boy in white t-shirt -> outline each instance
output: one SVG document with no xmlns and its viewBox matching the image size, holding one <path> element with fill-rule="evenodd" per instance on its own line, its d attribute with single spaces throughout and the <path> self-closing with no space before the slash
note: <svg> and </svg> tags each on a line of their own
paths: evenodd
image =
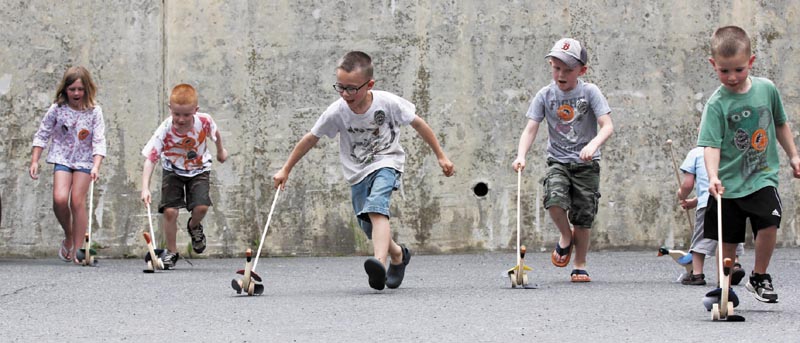
<svg viewBox="0 0 800 343">
<path fill-rule="evenodd" d="M 340 60 L 336 72 L 337 82 L 333 87 L 341 97 L 327 108 L 310 131 L 296 145 L 284 165 L 273 177 L 275 187 L 284 188 L 290 172 L 297 162 L 324 136 L 332 138 L 339 134 L 340 156 L 344 175 L 350 185 L 353 207 L 359 223 L 368 238 L 373 239 L 374 257 L 366 260 L 364 266 L 372 289 L 398 288 L 403 280 L 405 267 L 410 261 L 411 253 L 407 247 L 398 244 L 392 239 L 389 220 L 389 202 L 392 191 L 398 188 L 405 161 L 405 153 L 399 142 L 401 126 L 411 125 L 432 149 L 444 174 L 448 177 L 454 175 L 454 167 L 441 148 L 430 126 L 416 114 L 414 104 L 389 92 L 374 90 L 373 67 L 371 57 L 364 52 L 350 51 Z M 387 254 L 391 260 L 387 271 Z"/>
</svg>

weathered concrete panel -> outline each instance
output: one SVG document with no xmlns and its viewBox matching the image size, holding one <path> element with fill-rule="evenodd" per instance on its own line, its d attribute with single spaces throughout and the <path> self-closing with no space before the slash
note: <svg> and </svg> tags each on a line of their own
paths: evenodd
<svg viewBox="0 0 800 343">
<path fill-rule="evenodd" d="M 50 207 L 50 176 L 33 183 L 26 174 L 31 138 L 65 65 L 81 63 L 95 72 L 109 131 L 109 153 L 96 202 L 97 240 L 109 248 L 103 252 L 116 256 L 141 252 L 138 237 L 147 222 L 138 199 L 142 159 L 138 153 L 166 112 L 166 92 L 179 81 L 196 85 L 200 93 L 200 107 L 218 120 L 231 159 L 212 171 L 212 198 L 215 204 L 206 221 L 210 255 L 231 255 L 257 244 L 273 197 L 271 176 L 282 165 L 297 140 L 309 130 L 321 112 L 339 96 L 332 90 L 336 60 L 352 48 L 369 52 L 376 62 L 376 88 L 391 91 L 415 102 L 421 115 L 433 128 L 457 169 L 456 177 L 443 178 L 433 155 L 411 127 L 405 129 L 403 143 L 408 153 L 403 189 L 392 198 L 393 228 L 396 238 L 425 253 L 507 249 L 515 244 L 516 176 L 510 168 L 531 98 L 550 78 L 544 55 L 558 38 L 572 35 L 588 47 L 590 69 L 584 80 L 599 84 L 612 106 L 615 134 L 603 149 L 600 214 L 593 235 L 593 248 L 655 247 L 665 243 L 685 247 L 691 235 L 684 214 L 674 203 L 675 180 L 665 141 L 673 138 L 679 159 L 693 146 L 703 103 L 718 84 L 708 62 L 708 38 L 715 27 L 735 22 L 750 31 L 757 57 L 754 74 L 771 78 L 779 86 L 791 122 L 798 126 L 800 88 L 795 82 L 800 71 L 793 62 L 800 4 L 790 1 L 763 3 L 736 1 L 642 3 L 633 1 L 561 2 L 397 1 L 205 1 L 79 2 L 65 13 L 92 13 L 87 21 L 64 21 L 44 2 L 0 4 L 0 14 L 14 23 L 0 38 L 5 49 L 0 64 L 0 111 L 4 119 L 2 151 L 4 218 L 0 234 L 0 254 L 52 255 L 60 233 Z M 277 207 L 265 248 L 269 255 L 367 253 L 372 251 L 351 214 L 349 189 L 341 174 L 336 140 L 324 139 L 295 168 Z M 550 249 L 558 234 L 540 203 L 546 133 L 542 129 L 529 155 L 523 182 L 523 238 L 530 248 Z M 784 160 L 780 189 L 785 209 L 779 244 L 799 245 L 800 194 Z M 489 186 L 488 195 L 477 197 L 472 188 L 481 181 Z M 151 190 L 159 198 L 160 173 L 154 173 Z M 189 239 L 181 232 L 178 242 L 184 247 Z"/>
<path fill-rule="evenodd" d="M 1 134 L 5 137 L 0 144 L 3 208 L 3 219 L 0 231 L 0 255 L 52 255 L 63 235 L 52 211 L 52 166 L 40 160 L 41 175 L 38 181 L 31 180 L 28 174 L 32 137 L 48 107 L 52 103 L 57 85 L 67 67 L 74 65 L 84 65 L 91 71 L 98 86 L 98 100 L 104 111 L 109 155 L 101 170 L 101 179 L 96 188 L 94 213 L 96 240 L 110 249 L 102 250 L 104 254 L 121 255 L 131 250 L 128 246 L 139 242 L 141 229 L 147 224 L 139 200 L 140 158 L 133 158 L 139 154 L 141 137 L 149 136 L 163 113 L 162 64 L 162 9 L 159 3 L 145 0 L 137 1 L 0 1 L 0 15 L 4 23 L 0 43 L 3 48 L 0 60 L 0 77 L 11 80 L 0 91 Z"/>
</svg>

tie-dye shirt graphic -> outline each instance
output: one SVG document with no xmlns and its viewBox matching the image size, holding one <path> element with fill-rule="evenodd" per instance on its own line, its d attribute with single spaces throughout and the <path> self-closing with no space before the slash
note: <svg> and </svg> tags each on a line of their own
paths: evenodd
<svg viewBox="0 0 800 343">
<path fill-rule="evenodd" d="M 562 92 L 554 81 L 540 90 L 533 99 L 526 115 L 529 118 L 537 122 L 547 121 L 549 137 L 547 151 L 548 157 L 564 163 L 584 163 L 580 158 L 580 152 L 597 134 L 597 117 L 609 114 L 611 110 L 604 96 L 596 85 L 578 80 L 576 87 L 568 92 Z M 601 155 L 599 148 L 593 156 L 593 160 L 599 160 Z"/>
<path fill-rule="evenodd" d="M 723 198 L 739 198 L 753 193 L 764 187 L 770 186 L 778 187 L 779 152 L 776 142 L 775 125 L 782 125 L 787 121 L 780 95 L 772 82 L 766 78 L 751 77 L 752 85 L 746 94 L 735 94 L 720 86 L 711 96 L 705 106 L 698 142 L 698 146 L 720 148 L 719 177 L 726 189 Z"/>
<path fill-rule="evenodd" d="M 386 167 L 394 168 L 398 171 L 403 172 L 405 153 L 399 142 L 400 138 L 400 127 L 411 123 L 416 117 L 414 105 L 408 101 L 389 92 L 372 90 L 373 102 L 365 114 L 355 114 L 341 98 L 328 107 L 318 120 L 310 132 L 317 137 L 327 136 L 332 138 L 339 134 L 340 148 L 340 155 L 344 176 L 351 185 L 355 185 L 375 170 Z"/>
<path fill-rule="evenodd" d="M 216 142 L 217 126 L 209 114 L 202 113 L 195 113 L 192 128 L 185 134 L 179 134 L 173 126 L 171 117 L 163 121 L 142 151 L 142 155 L 154 163 L 161 159 L 163 170 L 174 171 L 177 175 L 192 177 L 211 169 L 212 157 L 207 146 L 208 138 Z"/>
<path fill-rule="evenodd" d="M 106 156 L 106 149 L 105 128 L 102 110 L 99 106 L 83 111 L 77 111 L 66 105 L 59 106 L 53 103 L 47 112 L 34 136 L 32 145 L 44 148 L 48 147 L 48 143 L 52 139 L 46 161 L 48 163 L 64 165 L 73 169 L 92 169 L 94 155 Z"/>
</svg>

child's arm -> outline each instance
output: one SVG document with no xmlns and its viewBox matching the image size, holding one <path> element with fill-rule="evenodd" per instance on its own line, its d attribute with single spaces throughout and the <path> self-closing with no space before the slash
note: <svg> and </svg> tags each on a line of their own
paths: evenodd
<svg viewBox="0 0 800 343">
<path fill-rule="evenodd" d="M 683 180 L 677 193 L 678 200 L 685 200 L 689 195 L 692 191 L 694 187 L 695 175 L 693 174 L 684 172 L 683 175 L 684 175 Z"/>
<path fill-rule="evenodd" d="M 150 179 L 154 169 L 155 163 L 149 159 L 145 159 L 144 164 L 142 175 L 142 183 L 141 200 L 146 204 L 151 204 L 151 194 L 149 190 L 149 185 Z"/>
<path fill-rule="evenodd" d="M 698 203 L 698 197 L 694 197 L 690 199 L 680 200 L 680 206 L 684 209 L 691 209 L 696 207 Z"/>
<path fill-rule="evenodd" d="M 686 209 L 693 208 L 697 206 L 697 198 L 687 199 L 687 198 L 692 191 L 694 187 L 695 175 L 690 173 L 684 172 L 683 182 L 681 184 L 677 192 L 677 196 L 680 204 L 682 208 Z"/>
<path fill-rule="evenodd" d="M 291 171 L 295 165 L 310 149 L 314 147 L 320 138 L 309 132 L 298 142 L 290 154 L 289 158 L 278 172 L 273 177 L 274 187 L 282 190 L 285 188 L 285 184 Z"/>
<path fill-rule="evenodd" d="M 441 148 L 439 143 L 433 131 L 430 127 L 421 117 L 417 116 L 410 124 L 418 133 L 421 137 L 432 149 L 438 160 L 438 162 L 445 176 L 449 177 L 454 174 L 454 165 L 447 157 Z"/>
<path fill-rule="evenodd" d="M 224 163 L 227 159 L 228 157 L 228 153 L 226 149 L 225 150 L 222 143 L 221 136 L 219 130 L 217 130 L 216 135 L 215 143 L 217 152 L 217 159 L 220 163 Z"/>
<path fill-rule="evenodd" d="M 776 136 L 778 141 L 785 151 L 790 161 L 790 165 L 793 170 L 793 174 L 795 178 L 800 178 L 800 156 L 798 156 L 798 152 L 794 142 L 790 126 L 789 126 L 788 122 L 781 125 L 776 125 Z"/>
<path fill-rule="evenodd" d="M 512 163 L 512 167 L 515 171 L 519 171 L 524 170 L 526 164 L 526 160 L 525 158 L 529 149 L 529 148 L 535 139 L 541 122 L 539 122 L 529 119 L 527 124 L 520 137 L 518 148 L 518 154 L 516 160 Z"/>
<path fill-rule="evenodd" d="M 35 180 L 38 179 L 38 170 L 39 166 L 38 162 L 40 158 L 41 154 L 44 148 L 39 146 L 34 146 L 32 149 L 32 155 L 30 164 L 29 169 L 29 174 L 31 178 Z"/>
<path fill-rule="evenodd" d="M 102 110 L 99 106 L 94 109 L 95 117 L 93 121 L 92 138 L 92 147 L 93 165 L 90 174 L 92 180 L 96 181 L 99 176 L 99 171 L 103 160 L 107 152 L 107 147 L 105 133 L 105 124 Z"/>
<path fill-rule="evenodd" d="M 715 197 L 723 194 L 725 189 L 719 178 L 718 171 L 720 159 L 720 148 L 706 147 L 704 149 L 704 159 L 705 165 L 709 179 L 709 189 L 710 195 Z"/>
<path fill-rule="evenodd" d="M 52 105 L 43 118 L 37 131 L 34 135 L 31 162 L 29 168 L 29 174 L 33 180 L 38 179 L 38 171 L 39 167 L 38 162 L 44 149 L 50 140 L 54 128 L 56 124 L 56 105 Z"/>
<path fill-rule="evenodd" d="M 99 174 L 99 170 L 104 157 L 103 155 L 97 155 L 97 154 L 93 156 L 93 165 L 90 174 L 92 180 L 95 181 L 98 179 Z"/>
<path fill-rule="evenodd" d="M 598 125 L 601 127 L 597 135 L 581 150 L 580 155 L 580 159 L 584 161 L 591 161 L 595 152 L 603 145 L 606 140 L 610 137 L 613 132 L 613 126 L 611 118 L 609 114 L 601 116 L 597 118 Z"/>
</svg>

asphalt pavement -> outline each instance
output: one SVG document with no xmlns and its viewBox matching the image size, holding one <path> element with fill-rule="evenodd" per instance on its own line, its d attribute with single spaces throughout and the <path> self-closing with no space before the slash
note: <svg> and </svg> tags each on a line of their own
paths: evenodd
<svg viewBox="0 0 800 343">
<path fill-rule="evenodd" d="M 261 258 L 257 270 L 264 279 L 265 294 L 252 297 L 237 295 L 230 285 L 236 271 L 244 267 L 244 259 L 192 259 L 193 266 L 181 260 L 175 270 L 145 274 L 143 260 L 100 260 L 97 267 L 74 266 L 55 259 L 19 260 L 0 259 L 0 342 L 478 342 L 567 342 L 574 341 L 607 342 L 704 341 L 743 342 L 747 341 L 796 342 L 800 336 L 800 298 L 795 290 L 800 282 L 800 249 L 778 249 L 769 268 L 781 301 L 775 305 L 757 302 L 741 285 L 733 287 L 742 301 L 736 312 L 747 318 L 744 323 L 714 322 L 700 302 L 705 293 L 713 288 L 715 268 L 711 259 L 706 261 L 707 286 L 685 286 L 675 282 L 682 269 L 668 257 L 656 257 L 657 249 L 632 252 L 590 252 L 588 269 L 593 281 L 586 284 L 569 283 L 571 265 L 564 269 L 551 266 L 548 252 L 528 253 L 527 260 L 534 270 L 528 276 L 538 289 L 512 289 L 504 273 L 515 261 L 513 253 L 459 255 L 413 256 L 406 272 L 406 278 L 400 289 L 379 291 L 370 289 L 363 268 L 364 256 L 335 257 Z M 746 270 L 752 269 L 753 251 L 748 250 L 742 260 Z"/>
</svg>

